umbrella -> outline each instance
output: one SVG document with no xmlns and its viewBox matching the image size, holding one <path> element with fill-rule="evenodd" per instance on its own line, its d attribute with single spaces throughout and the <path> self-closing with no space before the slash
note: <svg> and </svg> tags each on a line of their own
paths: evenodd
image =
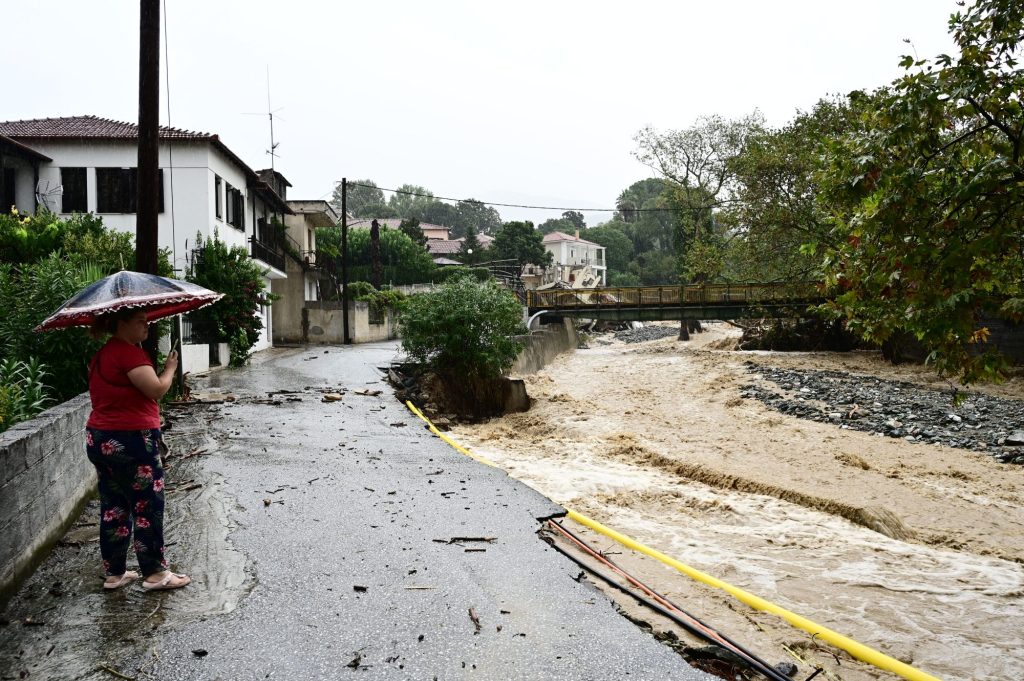
<svg viewBox="0 0 1024 681">
<path fill-rule="evenodd" d="M 145 310 L 150 321 L 198 309 L 219 300 L 224 295 L 189 282 L 167 278 L 155 275 L 130 271 L 121 271 L 93 283 L 72 297 L 34 329 L 36 332 L 78 326 L 90 326 L 100 315 L 126 308 L 139 308 Z"/>
</svg>

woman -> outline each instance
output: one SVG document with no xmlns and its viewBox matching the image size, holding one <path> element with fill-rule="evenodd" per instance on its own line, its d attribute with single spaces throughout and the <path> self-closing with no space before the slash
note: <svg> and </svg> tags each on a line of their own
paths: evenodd
<svg viewBox="0 0 1024 681">
<path fill-rule="evenodd" d="M 101 504 L 100 545 L 106 577 L 103 587 L 108 590 L 118 589 L 139 578 L 139 573 L 126 570 L 127 551 L 131 542 L 144 578 L 142 585 L 147 590 L 175 589 L 190 584 L 190 577 L 169 572 L 163 541 L 164 477 L 159 455 L 160 419 L 158 401 L 169 389 L 179 362 L 175 349 L 168 356 L 163 370 L 158 376 L 148 356 L 139 344 L 148 337 L 149 325 L 145 310 L 127 308 L 99 317 L 91 329 L 94 336 L 112 335 L 90 363 L 89 387 L 93 410 L 86 425 L 87 454 L 98 473 Z"/>
</svg>

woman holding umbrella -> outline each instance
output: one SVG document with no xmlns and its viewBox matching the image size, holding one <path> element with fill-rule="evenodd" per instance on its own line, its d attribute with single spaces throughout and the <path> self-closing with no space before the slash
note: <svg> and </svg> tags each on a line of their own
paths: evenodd
<svg viewBox="0 0 1024 681">
<path fill-rule="evenodd" d="M 88 325 L 96 338 L 109 334 L 110 338 L 95 356 L 89 366 L 89 389 L 93 408 L 86 425 L 86 450 L 98 473 L 101 504 L 100 543 L 106 578 L 102 586 L 108 590 L 118 589 L 139 578 L 139 574 L 126 568 L 128 546 L 133 548 L 144 576 L 142 587 L 148 590 L 176 589 L 191 583 L 190 577 L 169 571 L 163 538 L 164 474 L 159 455 L 160 417 L 158 400 L 168 392 L 178 364 L 178 352 L 172 349 L 160 374 L 139 344 L 147 338 L 151 321 L 203 307 L 220 299 L 223 295 L 184 281 L 141 273 L 122 271 L 98 281 L 77 293 L 35 329 L 41 331 Z"/>
<path fill-rule="evenodd" d="M 90 363 L 89 390 L 93 408 L 86 426 L 87 455 L 98 471 L 101 505 L 100 544 L 106 577 L 103 587 L 109 590 L 119 588 L 138 578 L 138 573 L 126 570 L 126 558 L 134 524 L 134 550 L 144 577 L 143 589 L 155 590 L 179 588 L 191 583 L 189 577 L 169 571 L 163 539 L 164 477 L 159 455 L 160 419 L 158 400 L 169 390 L 178 364 L 177 350 L 170 351 L 161 374 L 157 374 L 149 357 L 139 345 L 148 337 L 149 321 L 145 310 L 131 307 L 98 317 L 91 330 L 96 338 L 110 333 L 110 338 Z"/>
</svg>

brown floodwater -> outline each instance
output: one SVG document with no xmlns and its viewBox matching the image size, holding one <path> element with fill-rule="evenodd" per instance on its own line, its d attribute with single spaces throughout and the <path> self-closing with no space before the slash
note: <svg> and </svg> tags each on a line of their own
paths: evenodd
<svg viewBox="0 0 1024 681">
<path fill-rule="evenodd" d="M 535 404 L 529 412 L 455 429 L 453 437 L 548 496 L 669 555 L 943 679 L 1024 679 L 1024 652 L 1019 631 L 1024 619 L 1024 522 L 1022 468 L 997 463 L 978 453 L 881 437 L 782 415 L 738 396 L 740 386 L 751 380 L 742 365 L 747 360 L 790 367 L 827 368 L 928 383 L 933 379 L 919 368 L 895 369 L 867 355 L 742 353 L 720 350 L 732 332 L 721 324 L 686 345 L 670 339 L 634 345 L 592 343 L 592 348 L 563 356 L 527 382 Z M 817 663 L 828 669 L 826 677 L 850 680 L 894 677 L 830 650 L 776 617 L 756 613 L 721 592 L 697 584 L 659 563 L 624 552 L 621 560 L 683 606 L 772 661 L 791 660 L 790 650 L 808 662 L 797 676 L 804 679 Z M 998 388 L 1003 397 L 1015 397 L 1016 385 Z"/>
</svg>

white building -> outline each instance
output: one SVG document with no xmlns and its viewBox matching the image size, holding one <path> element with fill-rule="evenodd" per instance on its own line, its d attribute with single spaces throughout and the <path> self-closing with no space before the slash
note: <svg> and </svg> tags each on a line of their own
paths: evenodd
<svg viewBox="0 0 1024 681">
<path fill-rule="evenodd" d="M 543 244 L 546 250 L 553 255 L 553 266 L 556 271 L 555 281 L 563 281 L 571 284 L 574 272 L 588 266 L 600 280 L 600 285 L 604 287 L 607 283 L 607 270 L 604 246 L 580 238 L 578 230 L 575 236 L 556 231 L 545 235 L 543 239 Z"/>
<path fill-rule="evenodd" d="M 159 157 L 161 192 L 158 246 L 170 250 L 175 271 L 182 276 L 190 261 L 198 232 L 205 240 L 215 233 L 230 246 L 243 246 L 266 272 L 265 282 L 269 291 L 272 280 L 286 278 L 284 253 L 273 232 L 271 222 L 292 213 L 286 202 L 287 179 L 272 171 L 253 171 L 214 134 L 161 127 Z M 0 122 L 0 205 L 7 211 L 13 204 L 21 213 L 32 214 L 39 204 L 63 217 L 75 212 L 91 212 L 101 217 L 107 227 L 135 233 L 136 176 L 138 126 L 91 116 L 77 116 Z M 217 352 L 209 352 L 206 345 L 182 348 L 183 370 L 195 372 L 205 370 Z M 270 348 L 274 324 L 270 309 L 260 311 L 264 328 L 255 350 Z"/>
</svg>

